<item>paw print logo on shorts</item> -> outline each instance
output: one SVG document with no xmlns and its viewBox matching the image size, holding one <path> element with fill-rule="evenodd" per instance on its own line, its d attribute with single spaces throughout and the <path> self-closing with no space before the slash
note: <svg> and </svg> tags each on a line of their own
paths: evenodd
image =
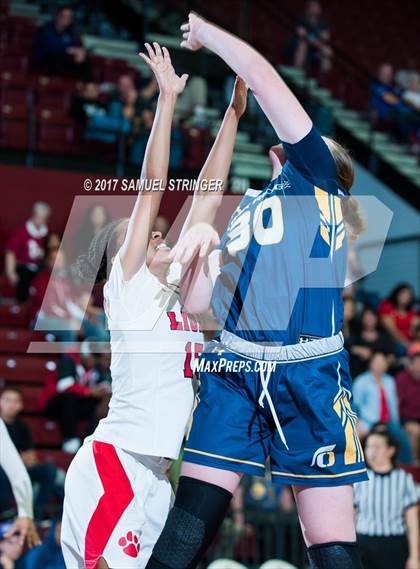
<svg viewBox="0 0 420 569">
<path fill-rule="evenodd" d="M 134 558 L 138 556 L 140 549 L 140 545 L 138 536 L 131 531 L 128 531 L 125 537 L 121 537 L 118 542 L 118 545 L 123 548 L 123 552 L 127 555 Z"/>
</svg>

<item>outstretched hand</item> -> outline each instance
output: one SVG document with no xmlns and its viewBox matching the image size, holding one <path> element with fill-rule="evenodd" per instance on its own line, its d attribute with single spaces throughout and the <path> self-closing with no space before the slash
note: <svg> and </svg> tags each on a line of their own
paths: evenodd
<svg viewBox="0 0 420 569">
<path fill-rule="evenodd" d="M 213 248 L 218 246 L 221 243 L 217 232 L 210 224 L 202 222 L 204 223 L 198 223 L 189 229 L 173 248 L 170 254 L 170 259 L 175 262 L 179 262 L 187 266 L 195 257 L 198 254 L 200 258 L 203 258 L 209 254 Z"/>
<path fill-rule="evenodd" d="M 165 47 L 161 48 L 157 42 L 153 42 L 153 48 L 149 43 L 145 43 L 145 47 L 149 55 L 141 52 L 138 55 L 143 59 L 153 72 L 159 85 L 159 89 L 162 94 L 180 94 L 184 89 L 189 75 L 184 74 L 180 77 L 176 74 L 168 51 Z"/>
<path fill-rule="evenodd" d="M 180 28 L 183 33 L 183 40 L 180 45 L 185 48 L 194 51 L 198 50 L 202 47 L 202 43 L 199 41 L 198 36 L 200 30 L 205 22 L 205 20 L 193 12 L 189 12 L 188 22 L 182 24 Z"/>
</svg>

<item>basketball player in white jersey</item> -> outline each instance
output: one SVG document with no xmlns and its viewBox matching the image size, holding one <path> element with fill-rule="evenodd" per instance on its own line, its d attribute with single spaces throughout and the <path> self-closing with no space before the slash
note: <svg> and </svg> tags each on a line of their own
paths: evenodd
<svg viewBox="0 0 420 569">
<path fill-rule="evenodd" d="M 171 460 L 178 457 L 193 405 L 193 363 L 203 345 L 203 337 L 198 325 L 182 308 L 173 278 L 177 268 L 171 265 L 173 255 L 159 232 L 152 231 L 159 209 L 163 191 L 140 192 L 129 221 L 117 220 L 106 226 L 93 240 L 88 254 L 79 259 L 79 272 L 86 277 L 96 275 L 96 280 L 107 280 L 104 289 L 104 303 L 111 335 L 111 369 L 113 384 L 108 416 L 100 422 L 93 435 L 86 440 L 70 466 L 66 479 L 62 537 L 63 552 L 68 569 L 140 569 L 145 567 L 171 507 L 172 491 L 166 473 Z M 140 54 L 155 74 L 160 91 L 153 127 L 149 138 L 140 180 L 159 180 L 163 189 L 167 182 L 171 124 L 177 96 L 183 91 L 188 76 L 176 76 L 167 50 L 154 43 L 153 48 L 145 43 L 148 55 Z M 183 228 L 182 235 L 192 225 L 210 227 L 220 203 L 232 156 L 238 121 L 246 106 L 246 86 L 238 79 L 220 130 L 209 156 L 200 174 L 199 180 L 221 179 L 223 183 L 218 194 L 195 193 L 191 209 Z M 211 229 L 202 232 L 201 251 L 203 255 L 214 245 L 215 233 Z"/>
</svg>

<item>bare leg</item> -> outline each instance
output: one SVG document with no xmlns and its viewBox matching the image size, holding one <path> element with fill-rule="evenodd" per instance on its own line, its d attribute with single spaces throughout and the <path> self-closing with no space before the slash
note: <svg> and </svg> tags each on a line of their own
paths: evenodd
<svg viewBox="0 0 420 569">
<path fill-rule="evenodd" d="M 239 484 L 242 477 L 241 473 L 205 466 L 187 462 L 182 462 L 181 475 L 186 476 L 207 482 L 223 488 L 232 494 L 234 494 Z"/>
<path fill-rule="evenodd" d="M 333 542 L 355 542 L 356 538 L 354 518 L 353 495 L 353 489 L 351 485 L 335 487 L 318 487 L 294 486 L 293 489 L 297 505 L 300 521 L 305 542 L 308 547 L 317 544 Z"/>
</svg>

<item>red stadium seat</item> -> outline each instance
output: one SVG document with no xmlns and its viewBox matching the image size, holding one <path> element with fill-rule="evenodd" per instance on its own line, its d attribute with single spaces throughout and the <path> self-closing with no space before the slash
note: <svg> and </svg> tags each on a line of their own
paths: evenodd
<svg viewBox="0 0 420 569">
<path fill-rule="evenodd" d="M 31 341 L 41 341 L 45 337 L 42 333 L 29 330 L 12 329 L 4 328 L 0 328 L 0 352 L 2 353 L 13 354 L 26 353 L 29 345 Z"/>
<path fill-rule="evenodd" d="M 0 276 L 0 297 L 5 298 L 12 298 L 14 299 L 16 294 L 15 287 L 12 286 L 9 281 L 5 275 L 1 275 L 3 276 Z"/>
<path fill-rule="evenodd" d="M 53 464 L 58 467 L 66 471 L 68 468 L 73 458 L 73 455 L 58 450 L 48 449 L 39 449 L 37 452 L 39 459 L 43 462 Z"/>
<path fill-rule="evenodd" d="M 73 119 L 63 115 L 62 111 L 56 111 L 48 109 L 41 109 L 38 114 L 38 125 L 37 148 L 40 151 L 57 154 L 74 154 L 78 152 L 78 147 L 75 142 L 76 136 L 76 131 Z"/>
<path fill-rule="evenodd" d="M 61 92 L 55 91 L 49 92 L 43 91 L 38 94 L 37 101 L 38 107 L 43 110 L 60 111 L 63 115 L 63 113 L 67 114 L 70 108 L 71 98 L 71 92 Z"/>
<path fill-rule="evenodd" d="M 49 371 L 55 369 L 56 365 L 56 359 L 42 356 L 23 355 L 19 356 L 0 355 L 0 378 L 12 382 L 19 382 L 31 384 L 43 384 Z"/>
<path fill-rule="evenodd" d="M 28 68 L 28 55 L 7 55 L 3 54 L 0 58 L 0 69 L 6 71 L 20 71 L 25 72 Z"/>
<path fill-rule="evenodd" d="M 33 439 L 36 446 L 51 447 L 61 446 L 62 442 L 62 437 L 60 428 L 57 422 L 45 418 L 37 417 L 25 417 L 25 420 L 30 428 Z"/>
<path fill-rule="evenodd" d="M 15 302 L 0 304 L 0 326 L 17 327 L 26 327 L 28 323 L 28 313 L 27 309 L 25 305 L 21 305 Z"/>
<path fill-rule="evenodd" d="M 92 70 L 92 77 L 95 82 L 100 83 L 104 82 L 109 83 L 115 83 L 121 75 L 128 74 L 136 78 L 137 73 L 133 68 L 129 67 L 125 61 L 123 60 L 111 58 L 106 58 L 98 56 L 91 56 Z"/>
<path fill-rule="evenodd" d="M 24 149 L 28 148 L 29 136 L 28 111 L 26 105 L 18 105 L 6 103 L 1 105 L 0 114 L 0 146 L 15 149 Z M 1 312 L 0 314 L 0 322 L 1 320 Z"/>
</svg>

